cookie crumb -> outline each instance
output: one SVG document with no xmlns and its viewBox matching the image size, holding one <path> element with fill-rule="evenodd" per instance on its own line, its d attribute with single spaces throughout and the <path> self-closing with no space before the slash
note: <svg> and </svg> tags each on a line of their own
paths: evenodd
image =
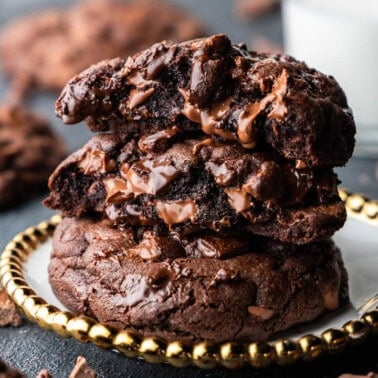
<svg viewBox="0 0 378 378">
<path fill-rule="evenodd" d="M 0 287 L 0 327 L 9 326 L 17 327 L 21 325 L 22 319 L 20 315 L 17 310 L 16 306 L 11 300 L 8 296 L 5 290 Z"/>
<path fill-rule="evenodd" d="M 0 377 L 3 378 L 27 378 L 25 375 L 18 371 L 14 369 L 13 369 L 2 360 L 0 358 Z"/>
<path fill-rule="evenodd" d="M 36 378 L 52 378 L 52 377 L 47 369 L 44 369 L 40 371 Z"/>
<path fill-rule="evenodd" d="M 85 358 L 81 356 L 78 356 L 76 364 L 69 376 L 69 378 L 96 378 L 97 376 L 96 372 L 88 366 L 87 362 Z"/>
</svg>

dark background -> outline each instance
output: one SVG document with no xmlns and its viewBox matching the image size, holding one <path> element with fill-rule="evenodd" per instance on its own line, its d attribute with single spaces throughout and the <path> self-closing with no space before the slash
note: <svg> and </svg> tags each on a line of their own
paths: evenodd
<svg viewBox="0 0 378 378">
<path fill-rule="evenodd" d="M 239 377 L 243 376 L 258 377 L 337 377 L 340 373 L 351 372 L 362 374 L 374 370 L 378 372 L 378 337 L 373 338 L 360 347 L 351 347 L 341 354 L 325 358 L 314 363 L 300 363 L 290 367 L 274 367 L 262 370 L 247 368 L 235 371 L 228 371 L 224 369 L 205 371 L 195 368 L 177 369 L 167 365 L 152 365 L 140 360 L 128 359 L 113 352 L 103 350 L 93 345 L 82 344 L 72 339 L 64 339 L 51 332 L 47 332 L 32 324 L 26 322 L 19 328 L 0 328 L 0 357 L 33 378 L 43 368 L 47 368 L 56 377 L 68 377 L 78 355 L 86 357 L 89 363 L 97 372 L 99 377 Z M 244 41 L 249 45 L 253 38 L 262 35 L 278 43 L 282 43 L 282 28 L 279 10 L 260 19 L 241 24 L 235 17 L 232 10 L 233 0 L 172 0 L 172 2 L 189 9 L 204 21 L 212 33 L 228 33 L 234 42 Z M 11 211 L 0 213 L 0 251 L 8 241 L 19 231 L 50 217 L 52 213 L 41 205 L 42 196 Z M 353 157 L 346 168 L 337 170 L 344 186 L 354 191 L 359 191 L 378 199 L 378 165 L 373 158 Z M 41 112 L 47 116 L 58 133 L 65 139 L 70 151 L 80 148 L 89 138 L 90 134 L 83 125 L 75 126 L 65 126 L 54 116 L 53 109 L 57 93 L 34 93 L 28 104 L 31 108 Z M 0 0 L 0 27 L 13 18 L 47 6 L 70 4 L 73 0 Z M 6 102 L 8 82 L 0 73 L 0 102 Z"/>
</svg>

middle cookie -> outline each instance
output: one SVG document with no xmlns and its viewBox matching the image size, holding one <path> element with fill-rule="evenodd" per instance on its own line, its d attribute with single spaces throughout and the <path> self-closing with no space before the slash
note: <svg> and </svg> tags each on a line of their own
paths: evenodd
<svg viewBox="0 0 378 378">
<path fill-rule="evenodd" d="M 44 203 L 51 208 L 60 209 L 65 216 L 73 217 L 96 214 L 100 217 L 106 217 L 117 224 L 152 226 L 162 229 L 168 228 L 189 234 L 204 229 L 238 228 L 247 232 L 270 237 L 286 242 L 301 244 L 330 236 L 344 224 L 346 215 L 344 206 L 338 195 L 337 187 L 338 179 L 331 169 L 297 169 L 272 152 L 247 152 L 243 147 L 216 142 L 212 139 L 183 139 L 174 126 L 136 141 L 130 137 L 116 134 L 96 135 L 82 148 L 63 161 L 50 178 L 49 185 L 51 193 Z"/>
</svg>

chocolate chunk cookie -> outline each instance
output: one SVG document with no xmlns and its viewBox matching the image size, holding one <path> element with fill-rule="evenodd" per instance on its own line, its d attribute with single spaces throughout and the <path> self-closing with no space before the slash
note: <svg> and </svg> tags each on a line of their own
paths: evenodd
<svg viewBox="0 0 378 378">
<path fill-rule="evenodd" d="M 212 251 L 200 235 L 196 236 L 191 248 L 183 246 L 179 237 L 168 237 L 162 241 L 153 233 L 145 232 L 142 238 L 137 238 L 138 229 L 126 228 L 120 230 L 110 227 L 107 221 L 78 220 L 66 218 L 56 230 L 53 241 L 53 252 L 49 270 L 50 283 L 57 297 L 73 312 L 94 317 L 100 321 L 118 328 L 136 331 L 143 335 L 161 336 L 170 340 L 179 339 L 191 341 L 208 340 L 214 342 L 230 340 L 244 341 L 251 340 L 265 340 L 272 334 L 296 324 L 312 320 L 327 310 L 335 310 L 346 298 L 346 275 L 339 251 L 330 239 L 302 246 L 289 245 L 267 240 L 255 243 L 242 253 L 242 249 L 227 241 L 227 235 L 217 236 L 219 243 L 212 242 Z"/>
<path fill-rule="evenodd" d="M 223 228 L 241 227 L 251 232 L 276 238 L 285 242 L 304 243 L 332 235 L 345 222 L 345 210 L 337 191 L 337 178 L 331 169 L 297 169 L 273 153 L 259 152 L 247 152 L 242 146 L 216 142 L 210 138 L 180 140 L 179 130 L 175 127 L 142 138 L 138 140 L 117 134 L 104 134 L 95 136 L 81 149 L 70 156 L 60 164 L 49 180 L 50 195 L 44 203 L 51 208 L 60 210 L 69 217 L 95 214 L 107 217 L 117 224 L 146 225 L 160 225 L 188 233 L 207 228 L 219 231 Z"/>
<path fill-rule="evenodd" d="M 337 166 L 345 164 L 352 154 L 354 144 L 355 124 L 344 93 L 333 77 L 325 75 L 286 55 L 272 55 L 249 52 L 243 44 L 233 46 L 226 35 L 216 35 L 208 38 L 194 40 L 179 44 L 168 42 L 159 43 L 127 60 L 118 58 L 101 62 L 80 73 L 67 84 L 56 104 L 56 113 L 66 123 L 76 123 L 85 119 L 91 130 L 129 133 L 139 129 L 139 135 L 152 133 L 175 126 L 181 131 L 200 131 L 209 136 L 217 139 L 236 142 L 248 150 L 263 149 L 267 146 L 300 168 L 320 166 Z"/>
<path fill-rule="evenodd" d="M 0 209 L 7 208 L 18 204 L 47 188 L 47 180 L 49 176 L 54 169 L 64 157 L 65 153 L 63 143 L 58 137 L 54 135 L 46 121 L 38 116 L 21 107 L 2 105 L 0 108 Z"/>
<path fill-rule="evenodd" d="M 126 57 L 157 42 L 166 39 L 181 41 L 204 35 L 204 30 L 200 23 L 189 15 L 171 5 L 159 0 L 137 0 L 126 2 L 114 0 L 86 0 L 74 5 L 66 10 L 49 10 L 17 20 L 4 29 L 1 34 L 0 49 L 1 62 L 6 72 L 23 87 L 32 85 L 49 89 L 61 89 L 70 78 L 91 64 L 103 59 L 117 56 Z"/>
</svg>

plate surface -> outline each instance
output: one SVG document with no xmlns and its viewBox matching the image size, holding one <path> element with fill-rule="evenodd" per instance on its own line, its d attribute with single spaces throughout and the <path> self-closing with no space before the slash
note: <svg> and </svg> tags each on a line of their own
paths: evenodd
<svg viewBox="0 0 378 378">
<path fill-rule="evenodd" d="M 286 364 L 301 359 L 309 360 L 318 358 L 322 354 L 341 350 L 351 343 L 362 342 L 370 333 L 378 331 L 378 311 L 376 307 L 378 303 L 378 203 L 368 200 L 361 196 L 340 191 L 341 198 L 345 201 L 349 216 L 344 228 L 335 234 L 334 240 L 342 252 L 343 258 L 349 277 L 350 304 L 334 312 L 321 317 L 313 322 L 294 327 L 287 331 L 276 334 L 268 343 L 254 342 L 240 344 L 227 342 L 222 344 L 212 345 L 206 342 L 190 345 L 179 342 L 169 342 L 156 338 L 143 338 L 125 331 L 118 331 L 95 320 L 84 316 L 76 316 L 68 311 L 53 294 L 48 281 L 47 267 L 49 262 L 51 250 L 51 236 L 61 217 L 56 215 L 49 221 L 30 228 L 15 236 L 0 257 L 0 280 L 8 293 L 21 308 L 29 319 L 44 328 L 54 331 L 63 336 L 70 336 L 84 342 L 92 342 L 102 347 L 114 349 L 130 357 L 141 357 L 150 362 L 167 362 L 175 366 L 182 367 L 194 364 L 202 368 L 209 368 L 221 365 L 231 368 L 240 367 L 247 363 L 257 367 L 264 367 L 271 363 Z"/>
</svg>

